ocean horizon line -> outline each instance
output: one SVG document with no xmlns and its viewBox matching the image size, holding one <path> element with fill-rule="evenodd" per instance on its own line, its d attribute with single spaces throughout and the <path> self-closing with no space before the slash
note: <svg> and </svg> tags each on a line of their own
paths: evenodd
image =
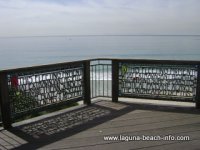
<svg viewBox="0 0 200 150">
<path fill-rule="evenodd" d="M 200 36 L 200 34 L 101 34 L 103 35 L 99 34 L 88 34 L 72 35 L 74 34 L 70 35 L 71 34 L 67 35 L 68 34 L 64 35 L 32 35 L 28 36 L 30 35 L 24 36 L 0 36 L 0 38 L 26 38 L 41 37 L 90 37 L 95 36 L 93 37 L 102 36 Z"/>
</svg>

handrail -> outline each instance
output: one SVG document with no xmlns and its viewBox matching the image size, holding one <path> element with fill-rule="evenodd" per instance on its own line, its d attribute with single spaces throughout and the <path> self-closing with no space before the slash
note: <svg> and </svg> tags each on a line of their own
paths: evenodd
<svg viewBox="0 0 200 150">
<path fill-rule="evenodd" d="M 87 61 L 91 61 L 106 60 L 108 60 L 122 61 L 129 62 L 140 63 L 144 63 L 155 64 L 153 63 L 160 64 L 164 63 L 171 64 L 179 64 L 186 65 L 184 64 L 191 65 L 196 65 L 200 64 L 200 61 L 183 60 L 163 60 L 147 59 L 127 59 L 111 58 L 93 58 L 95 59 L 90 59 L 80 60 L 65 62 L 50 64 L 38 65 L 27 67 L 23 67 L 7 69 L 0 70 L 0 73 L 7 72 L 13 72 L 28 71 L 34 69 L 42 69 L 50 67 L 57 67 L 70 64 L 82 63 Z"/>
<path fill-rule="evenodd" d="M 34 70 L 38 69 L 41 70 L 39 69 L 54 68 L 61 67 L 67 65 L 74 65 L 86 62 L 87 61 L 89 60 L 82 60 L 80 61 L 64 62 L 63 63 L 49 64 L 34 66 L 28 67 L 24 67 L 9 69 L 0 70 L 0 73 L 17 72 L 17 73 L 19 72 L 26 71 L 30 71 L 34 69 Z"/>
</svg>

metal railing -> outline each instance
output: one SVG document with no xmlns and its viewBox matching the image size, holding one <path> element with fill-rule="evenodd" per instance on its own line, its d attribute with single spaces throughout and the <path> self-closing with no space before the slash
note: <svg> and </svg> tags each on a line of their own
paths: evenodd
<svg viewBox="0 0 200 150">
<path fill-rule="evenodd" d="M 196 103 L 196 108 L 200 108 L 200 61 L 185 61 L 153 60 L 138 60 L 116 59 L 93 59 L 91 60 L 87 60 L 40 66 L 16 69 L 13 69 L 0 71 L 0 82 L 1 100 L 0 98 L 2 120 L 4 128 L 10 128 L 12 123 L 19 117 L 36 112 L 44 110 L 50 107 L 54 107 L 72 102 L 83 100 L 85 104 L 91 104 L 91 98 L 102 97 L 112 97 L 112 102 L 117 102 L 119 97 L 143 98 L 165 100 L 186 101 Z"/>
<path fill-rule="evenodd" d="M 33 67 L 17 69 L 1 71 L 0 73 L 1 87 L 1 98 L 2 120 L 4 124 L 5 128 L 9 128 L 12 122 L 15 122 L 15 120 L 28 114 L 32 114 L 37 112 L 42 111 L 50 107 L 55 107 L 69 103 L 86 99 L 88 99 L 83 102 L 88 103 L 89 96 L 88 87 L 90 88 L 89 83 L 90 83 L 87 78 L 90 66 L 88 61 L 78 61 L 80 62 L 75 62 L 58 64 L 42 66 Z"/>
<path fill-rule="evenodd" d="M 90 62 L 90 76 L 91 94 L 91 98 L 102 97 L 112 97 L 111 93 L 112 87 L 112 61 L 110 60 L 106 60 L 100 59 L 102 60 L 94 60 Z"/>
<path fill-rule="evenodd" d="M 145 98 L 162 99 L 182 101 L 195 101 L 197 84 L 197 79 L 198 65 L 180 65 L 172 64 L 174 65 L 162 64 L 150 64 L 142 63 L 138 64 L 132 63 L 120 62 L 119 67 L 119 95 L 123 97 L 136 97 Z"/>
<path fill-rule="evenodd" d="M 200 106 L 200 61 L 182 61 L 160 60 L 120 60 L 114 60 L 114 64 L 111 66 L 115 67 L 113 70 L 114 74 L 113 77 L 115 81 L 114 84 L 115 89 L 112 91 L 118 91 L 113 93 L 112 98 L 113 96 L 117 102 L 118 97 L 145 98 L 152 99 L 180 101 L 195 102 L 198 109 Z"/>
</svg>

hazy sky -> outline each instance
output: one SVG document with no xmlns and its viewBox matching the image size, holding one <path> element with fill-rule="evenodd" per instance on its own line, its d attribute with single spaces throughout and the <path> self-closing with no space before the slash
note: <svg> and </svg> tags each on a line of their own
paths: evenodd
<svg viewBox="0 0 200 150">
<path fill-rule="evenodd" d="M 200 34 L 200 0 L 0 0 L 0 36 L 23 36 L 46 35 L 75 35 L 118 34 Z"/>
</svg>

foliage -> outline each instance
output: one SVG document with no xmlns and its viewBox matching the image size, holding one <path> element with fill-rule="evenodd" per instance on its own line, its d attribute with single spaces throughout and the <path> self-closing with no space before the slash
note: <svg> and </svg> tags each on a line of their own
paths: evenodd
<svg viewBox="0 0 200 150">
<path fill-rule="evenodd" d="M 16 88 L 11 88 L 9 91 L 9 95 L 11 99 L 12 112 L 15 113 L 19 113 L 23 111 L 27 111 L 37 107 L 38 105 L 38 103 L 36 99 L 29 94 Z"/>
<path fill-rule="evenodd" d="M 122 78 L 123 82 L 125 80 L 125 76 L 128 70 L 128 67 L 126 65 L 122 65 L 121 70 Z"/>
</svg>

